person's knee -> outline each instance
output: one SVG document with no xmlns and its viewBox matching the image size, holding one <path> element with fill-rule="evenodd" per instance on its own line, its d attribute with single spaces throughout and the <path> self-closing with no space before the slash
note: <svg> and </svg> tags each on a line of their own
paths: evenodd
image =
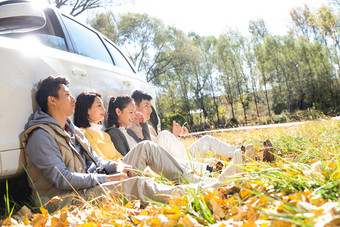
<svg viewBox="0 0 340 227">
<path fill-rule="evenodd" d="M 160 132 L 157 137 L 157 140 L 164 140 L 169 137 L 172 136 L 172 133 L 168 132 L 170 131 L 164 130 Z"/>
<path fill-rule="evenodd" d="M 140 142 L 142 144 L 142 148 L 144 152 L 149 152 L 147 153 L 154 152 L 159 152 L 159 146 L 155 143 L 151 141 L 144 141 Z"/>
<path fill-rule="evenodd" d="M 238 148 L 238 150 L 237 148 L 234 152 L 234 157 L 237 158 L 242 158 L 242 150 Z"/>
<path fill-rule="evenodd" d="M 201 137 L 200 141 L 207 143 L 210 143 L 216 140 L 216 138 L 210 135 L 203 135 L 205 136 Z"/>
<path fill-rule="evenodd" d="M 235 150 L 234 153 L 238 155 L 241 155 L 242 154 L 242 150 L 239 148 Z"/>
<path fill-rule="evenodd" d="M 206 139 L 207 140 L 214 139 L 214 137 L 210 135 L 205 135 L 200 139 Z"/>
</svg>

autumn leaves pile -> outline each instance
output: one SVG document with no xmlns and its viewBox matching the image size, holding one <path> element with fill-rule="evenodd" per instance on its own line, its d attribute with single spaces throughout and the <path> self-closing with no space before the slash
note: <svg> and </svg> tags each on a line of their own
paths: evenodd
<svg viewBox="0 0 340 227">
<path fill-rule="evenodd" d="M 190 189 L 184 196 L 174 195 L 168 204 L 153 204 L 143 208 L 137 200 L 123 203 L 120 199 L 109 196 L 80 203 L 76 206 L 70 206 L 60 209 L 53 213 L 49 213 L 42 207 L 36 210 L 23 207 L 21 211 L 10 218 L 2 220 L 2 225 L 19 224 L 37 226 L 100 226 L 105 225 L 128 226 L 198 226 L 202 225 L 221 226 L 321 226 L 340 226 L 340 205 L 339 200 L 340 184 L 339 161 L 340 143 L 340 121 L 329 120 L 309 123 L 304 125 L 282 128 L 275 128 L 259 130 L 231 132 L 213 135 L 224 141 L 238 145 L 242 144 L 253 143 L 257 152 L 261 152 L 261 142 L 268 137 L 272 142 L 276 152 L 280 151 L 274 163 L 250 161 L 243 166 L 243 173 L 234 178 L 228 179 L 223 187 L 216 189 L 210 188 L 205 190 L 197 189 Z M 191 144 L 196 138 L 189 138 L 186 142 Z M 209 157 L 213 157 L 213 153 L 208 153 Z M 228 165 L 226 159 L 224 165 Z"/>
</svg>

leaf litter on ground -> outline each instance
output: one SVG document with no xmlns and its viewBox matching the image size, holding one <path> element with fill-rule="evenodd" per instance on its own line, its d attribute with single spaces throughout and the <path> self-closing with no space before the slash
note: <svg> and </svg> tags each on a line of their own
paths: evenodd
<svg viewBox="0 0 340 227">
<path fill-rule="evenodd" d="M 260 129 L 245 131 L 237 131 L 214 134 L 214 136 L 223 141 L 237 146 L 250 143 L 254 145 L 258 157 L 262 154 L 262 141 L 269 138 L 274 145 L 276 158 L 275 162 L 271 163 L 249 160 L 242 166 L 243 172 L 225 182 L 225 185 L 217 189 L 211 188 L 203 190 L 188 190 L 184 195 L 174 194 L 167 204 L 154 203 L 144 207 L 140 205 L 139 201 L 131 201 L 124 203 L 118 199 L 103 198 L 75 206 L 71 205 L 60 209 L 53 213 L 49 213 L 43 206 L 39 212 L 34 213 L 25 206 L 11 218 L 6 218 L 0 222 L 4 226 L 18 225 L 27 226 L 186 226 L 327 226 L 340 226 L 340 205 L 339 201 L 340 183 L 339 163 L 340 139 L 340 121 L 328 121 L 318 121 L 302 125 L 283 128 Z M 224 163 L 224 168 L 229 164 L 227 159 L 215 155 L 212 150 L 205 157 L 221 159 Z M 183 142 L 188 145 L 195 141 L 196 137 L 188 137 Z M 158 176 L 156 180 L 163 182 L 163 178 Z M 57 200 L 61 198 L 53 198 Z"/>
</svg>

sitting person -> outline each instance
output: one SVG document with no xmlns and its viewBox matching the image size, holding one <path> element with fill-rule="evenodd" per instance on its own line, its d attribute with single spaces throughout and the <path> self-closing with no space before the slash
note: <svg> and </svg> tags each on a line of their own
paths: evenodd
<svg viewBox="0 0 340 227">
<path fill-rule="evenodd" d="M 102 122 L 104 119 L 105 113 L 105 109 L 101 97 L 101 95 L 95 92 L 83 92 L 77 97 L 76 102 L 74 116 L 74 125 L 75 125 L 83 130 L 88 139 L 93 151 L 100 157 L 105 160 L 110 160 L 115 161 L 123 158 L 122 154 L 118 152 L 111 141 L 110 136 L 102 130 L 103 127 Z"/>
<path fill-rule="evenodd" d="M 203 179 L 198 177 L 189 170 L 181 166 L 174 158 L 161 148 L 157 147 L 151 142 L 144 142 L 143 152 L 131 152 L 120 161 L 106 161 L 99 157 L 92 149 L 87 138 L 81 130 L 75 126 L 69 118 L 74 112 L 76 102 L 68 87 L 68 79 L 61 77 L 55 77 L 51 76 L 39 82 L 36 98 L 37 102 L 41 109 L 35 112 L 33 119 L 29 121 L 28 129 L 23 134 L 22 140 L 27 164 L 27 173 L 29 177 L 29 183 L 32 189 L 32 196 L 37 206 L 45 204 L 55 196 L 65 197 L 63 201 L 57 205 L 67 205 L 75 194 L 86 200 L 103 195 L 107 195 L 108 192 L 118 196 L 124 195 L 128 200 L 139 199 L 144 205 L 152 201 L 165 203 L 174 192 L 182 193 L 186 187 L 197 187 L 197 185 L 186 185 L 170 186 L 155 182 L 152 178 L 144 177 L 135 177 L 134 168 L 141 170 L 148 166 L 157 173 L 162 172 L 163 176 L 179 184 L 184 180 L 196 183 Z M 216 187 L 230 175 L 225 171 L 217 178 L 211 178 L 202 183 L 209 186 L 212 184 Z M 46 206 L 51 210 L 56 208 L 54 204 L 50 203 Z"/>
<path fill-rule="evenodd" d="M 205 154 L 210 150 L 218 155 L 234 159 L 234 163 L 238 165 L 242 164 L 242 153 L 240 149 L 236 146 L 231 145 L 223 142 L 212 136 L 206 135 L 196 141 L 187 149 L 181 142 L 176 135 L 185 135 L 189 132 L 185 127 L 181 127 L 179 124 L 174 121 L 173 126 L 174 133 L 173 134 L 166 130 L 162 131 L 157 135 L 154 129 L 150 125 L 150 132 L 154 132 L 155 136 L 151 139 L 166 150 L 172 155 L 177 158 L 187 160 L 192 160 L 192 157 L 201 157 Z M 146 119 L 149 120 L 152 112 L 151 103 L 152 97 L 148 94 L 139 90 L 133 91 L 132 98 L 134 99 L 136 106 L 136 111 L 143 113 Z M 143 140 L 143 135 L 141 132 L 141 127 L 138 121 L 134 120 L 132 125 L 131 130 Z M 250 144 L 243 148 L 243 151 L 246 152 L 246 156 L 253 156 L 250 154 L 254 153 L 253 145 Z"/>
</svg>

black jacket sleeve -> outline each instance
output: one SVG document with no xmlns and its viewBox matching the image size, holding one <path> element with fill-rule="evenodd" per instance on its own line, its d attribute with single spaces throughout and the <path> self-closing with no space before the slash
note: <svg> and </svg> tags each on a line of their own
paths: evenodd
<svg viewBox="0 0 340 227">
<path fill-rule="evenodd" d="M 114 127 L 111 127 L 106 130 L 105 131 L 109 134 L 114 145 L 118 152 L 125 156 L 130 150 L 127 140 L 124 135 L 119 129 Z"/>
</svg>

